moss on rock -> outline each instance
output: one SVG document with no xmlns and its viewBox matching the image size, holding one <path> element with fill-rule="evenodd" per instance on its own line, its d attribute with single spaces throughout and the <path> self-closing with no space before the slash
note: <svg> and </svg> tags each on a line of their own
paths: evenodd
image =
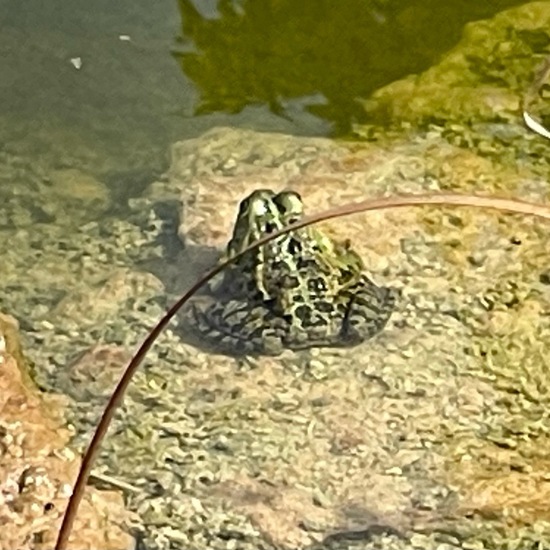
<svg viewBox="0 0 550 550">
<path fill-rule="evenodd" d="M 363 104 L 374 122 L 405 121 L 416 123 L 439 121 L 505 120 L 518 115 L 521 98 L 532 79 L 533 71 L 544 57 L 550 53 L 550 2 L 534 2 L 500 13 L 492 19 L 475 22 L 466 26 L 460 43 L 447 54 L 438 65 L 432 67 L 420 75 L 412 75 L 382 88 Z"/>
</svg>

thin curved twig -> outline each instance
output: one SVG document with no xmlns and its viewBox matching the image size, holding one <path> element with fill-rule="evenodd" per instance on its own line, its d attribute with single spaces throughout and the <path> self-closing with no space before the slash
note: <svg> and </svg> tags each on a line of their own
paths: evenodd
<svg viewBox="0 0 550 550">
<path fill-rule="evenodd" d="M 312 216 L 305 217 L 299 221 L 280 230 L 265 236 L 252 244 L 240 253 L 213 268 L 190 288 L 166 313 L 149 333 L 128 365 L 107 404 L 83 458 L 73 491 L 68 503 L 58 535 L 55 550 L 66 550 L 73 523 L 95 460 L 115 412 L 121 402 L 132 378 L 150 348 L 178 311 L 196 292 L 200 288 L 234 261 L 247 252 L 281 235 L 293 230 L 323 221 L 356 213 L 391 208 L 432 205 L 476 207 L 536 216 L 550 220 L 550 207 L 513 199 L 484 197 L 475 195 L 464 195 L 449 193 L 435 194 L 409 195 L 372 199 L 336 207 Z"/>
</svg>

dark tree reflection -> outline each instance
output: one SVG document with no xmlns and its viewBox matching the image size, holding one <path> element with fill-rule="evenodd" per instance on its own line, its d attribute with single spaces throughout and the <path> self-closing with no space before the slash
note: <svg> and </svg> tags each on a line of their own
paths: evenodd
<svg viewBox="0 0 550 550">
<path fill-rule="evenodd" d="M 192 44 L 192 50 L 174 52 L 183 71 L 198 87 L 200 99 L 196 114 L 220 111 L 237 113 L 249 104 L 266 104 L 276 114 L 284 115 L 284 100 L 303 98 L 309 111 L 333 123 L 337 133 L 347 132 L 352 122 L 362 118 L 362 111 L 355 98 L 369 96 L 374 90 L 407 74 L 421 71 L 430 66 L 445 51 L 458 41 L 463 25 L 468 21 L 488 17 L 504 8 L 523 3 L 517 0 L 457 0 L 450 2 L 429 0 L 219 0 L 217 18 L 205 18 L 195 7 L 191 0 L 179 0 L 182 30 L 182 43 Z"/>
</svg>

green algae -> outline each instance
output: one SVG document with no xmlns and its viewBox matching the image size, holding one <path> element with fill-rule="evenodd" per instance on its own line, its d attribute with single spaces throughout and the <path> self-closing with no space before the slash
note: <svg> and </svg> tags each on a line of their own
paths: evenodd
<svg viewBox="0 0 550 550">
<path fill-rule="evenodd" d="M 189 0 L 179 0 L 182 25 L 182 49 L 175 54 L 184 73 L 193 81 L 200 91 L 200 101 L 195 113 L 200 114 L 222 111 L 235 113 L 252 104 L 265 104 L 276 114 L 287 116 L 286 107 L 288 100 L 301 98 L 309 112 L 334 123 L 336 131 L 345 132 L 353 121 L 362 118 L 362 109 L 355 99 L 369 96 L 374 90 L 410 73 L 425 70 L 458 40 L 463 25 L 469 21 L 491 16 L 500 10 L 519 3 L 507 0 L 488 3 L 465 0 L 458 2 L 443 3 L 431 0 L 412 2 L 408 0 L 377 1 L 349 0 L 338 2 L 311 0 L 296 2 L 291 0 L 265 1 L 218 2 L 218 16 L 209 17 L 199 12 Z"/>
<path fill-rule="evenodd" d="M 387 122 L 409 122 L 415 124 L 460 122 L 509 121 L 518 117 L 522 97 L 530 85 L 536 68 L 550 52 L 550 4 L 546 2 L 533 2 L 498 14 L 493 19 L 471 23 L 465 27 L 461 42 L 442 59 L 440 63 L 419 75 L 413 75 L 380 89 L 363 103 L 370 121 Z M 549 107 L 541 102 L 539 115 L 544 119 L 550 115 Z"/>
</svg>

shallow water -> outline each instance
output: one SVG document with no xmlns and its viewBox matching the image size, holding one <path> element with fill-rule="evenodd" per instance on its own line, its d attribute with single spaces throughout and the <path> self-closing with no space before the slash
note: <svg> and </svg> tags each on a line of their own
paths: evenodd
<svg viewBox="0 0 550 550">
<path fill-rule="evenodd" d="M 490 16 L 505 7 L 522 3 L 506 0 L 479 3 L 474 0 L 446 3 L 430 1 L 396 2 L 348 0 L 336 3 L 312 1 L 294 2 L 247 1 L 237 2 L 196 2 L 199 10 L 190 1 L 158 0 L 153 9 L 148 1 L 73 0 L 69 9 L 63 0 L 18 2 L 2 0 L 0 12 L 0 71 L 0 142 L 5 150 L 58 167 L 76 167 L 102 176 L 110 188 L 139 191 L 152 175 L 166 168 L 170 142 L 195 136 L 216 125 L 243 126 L 259 130 L 279 130 L 290 134 L 319 135 L 345 131 L 359 114 L 354 98 L 368 96 L 373 90 L 407 74 L 425 69 L 458 40 L 464 22 Z"/>
</svg>

